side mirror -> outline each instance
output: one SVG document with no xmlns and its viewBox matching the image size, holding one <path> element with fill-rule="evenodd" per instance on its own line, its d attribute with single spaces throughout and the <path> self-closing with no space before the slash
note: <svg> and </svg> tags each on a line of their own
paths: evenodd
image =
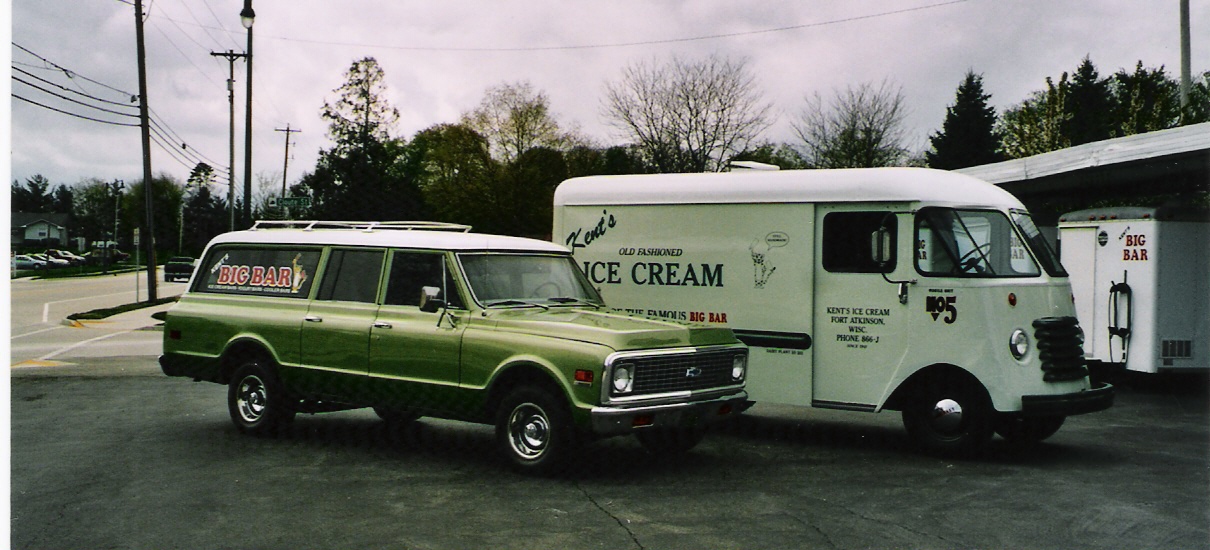
<svg viewBox="0 0 1210 550">
<path fill-rule="evenodd" d="M 441 290 L 437 287 L 424 286 L 421 290 L 420 305 L 419 307 L 422 312 L 430 313 L 434 313 L 446 307 L 446 302 L 439 298 Z"/>
<path fill-rule="evenodd" d="M 893 252 L 891 233 L 888 227 L 882 226 L 872 233 L 870 240 L 870 253 L 872 260 L 880 266 L 884 266 L 891 261 Z"/>
</svg>

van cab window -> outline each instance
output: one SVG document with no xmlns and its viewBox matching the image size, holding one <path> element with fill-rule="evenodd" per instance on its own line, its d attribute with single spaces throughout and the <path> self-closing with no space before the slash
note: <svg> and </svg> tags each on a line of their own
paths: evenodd
<svg viewBox="0 0 1210 550">
<path fill-rule="evenodd" d="M 355 250 L 333 249 L 330 254 L 317 297 L 320 300 L 345 301 L 371 303 L 375 302 L 380 279 L 385 250 Z"/>
<path fill-rule="evenodd" d="M 921 208 L 916 217 L 916 263 L 918 271 L 925 275 L 961 277 L 1032 277 L 1040 275 L 1040 270 L 1026 244 L 1020 237 L 1013 224 L 1002 212 L 986 210 L 961 210 L 938 207 Z"/>
<path fill-rule="evenodd" d="M 460 258 L 471 291 L 478 302 L 487 307 L 498 305 L 506 306 L 532 304 L 536 301 L 557 304 L 571 303 L 601 305 L 602 301 L 570 256 L 553 256 L 530 254 L 463 254 Z"/>
<path fill-rule="evenodd" d="M 824 218 L 822 253 L 822 265 L 827 271 L 837 273 L 888 273 L 894 271 L 896 263 L 896 220 L 893 214 L 884 211 L 864 212 L 834 212 L 827 214 Z M 871 238 L 883 227 L 889 235 L 889 260 L 881 264 L 873 256 Z"/>
<path fill-rule="evenodd" d="M 461 308 L 462 304 L 452 274 L 446 267 L 443 254 L 428 252 L 417 252 L 397 250 L 393 252 L 384 301 L 384 305 L 419 306 L 423 287 L 435 287 L 441 289 L 440 299 L 446 300 L 448 307 Z"/>
</svg>

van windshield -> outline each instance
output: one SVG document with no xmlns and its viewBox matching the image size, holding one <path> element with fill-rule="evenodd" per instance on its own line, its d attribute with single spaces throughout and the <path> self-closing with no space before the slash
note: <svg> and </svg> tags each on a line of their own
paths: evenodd
<svg viewBox="0 0 1210 550">
<path fill-rule="evenodd" d="M 595 307 L 604 306 L 603 302 L 595 290 L 588 282 L 570 256 L 529 254 L 463 254 L 459 256 L 470 289 L 476 300 L 485 307 L 499 306 L 504 307 L 535 305 L 546 307 L 562 305 L 589 305 Z"/>
<path fill-rule="evenodd" d="M 1021 238 L 1017 228 L 1004 213 L 992 210 L 962 210 L 929 206 L 920 210 L 916 217 L 916 264 L 919 272 L 930 276 L 994 278 L 999 277 L 1037 277 L 1041 272 L 1026 242 Z"/>
</svg>

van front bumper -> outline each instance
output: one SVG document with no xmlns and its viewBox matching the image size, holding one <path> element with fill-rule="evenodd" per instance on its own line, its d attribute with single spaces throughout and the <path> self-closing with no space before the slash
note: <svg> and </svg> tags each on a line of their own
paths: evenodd
<svg viewBox="0 0 1210 550">
<path fill-rule="evenodd" d="M 1112 406 L 1115 392 L 1112 385 L 1105 383 L 1098 383 L 1088 390 L 1069 394 L 1051 395 L 1031 395 L 1022 397 L 1022 406 L 1021 415 L 1026 416 L 1069 416 L 1095 412 L 1107 409 Z"/>
<path fill-rule="evenodd" d="M 753 404 L 744 390 L 737 393 L 709 400 L 673 403 L 656 405 L 616 407 L 605 406 L 593 407 L 590 412 L 592 432 L 599 435 L 618 435 L 630 433 L 637 429 L 656 428 L 696 428 L 733 417 L 748 409 Z"/>
</svg>

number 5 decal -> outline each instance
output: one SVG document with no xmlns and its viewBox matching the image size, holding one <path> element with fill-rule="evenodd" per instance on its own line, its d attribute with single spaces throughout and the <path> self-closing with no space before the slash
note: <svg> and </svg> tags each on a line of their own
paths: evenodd
<svg viewBox="0 0 1210 550">
<path fill-rule="evenodd" d="M 942 313 L 948 313 L 943 321 L 947 324 L 953 324 L 957 319 L 956 296 L 928 296 L 926 299 L 926 311 L 931 314 L 934 321 L 938 319 Z"/>
</svg>

